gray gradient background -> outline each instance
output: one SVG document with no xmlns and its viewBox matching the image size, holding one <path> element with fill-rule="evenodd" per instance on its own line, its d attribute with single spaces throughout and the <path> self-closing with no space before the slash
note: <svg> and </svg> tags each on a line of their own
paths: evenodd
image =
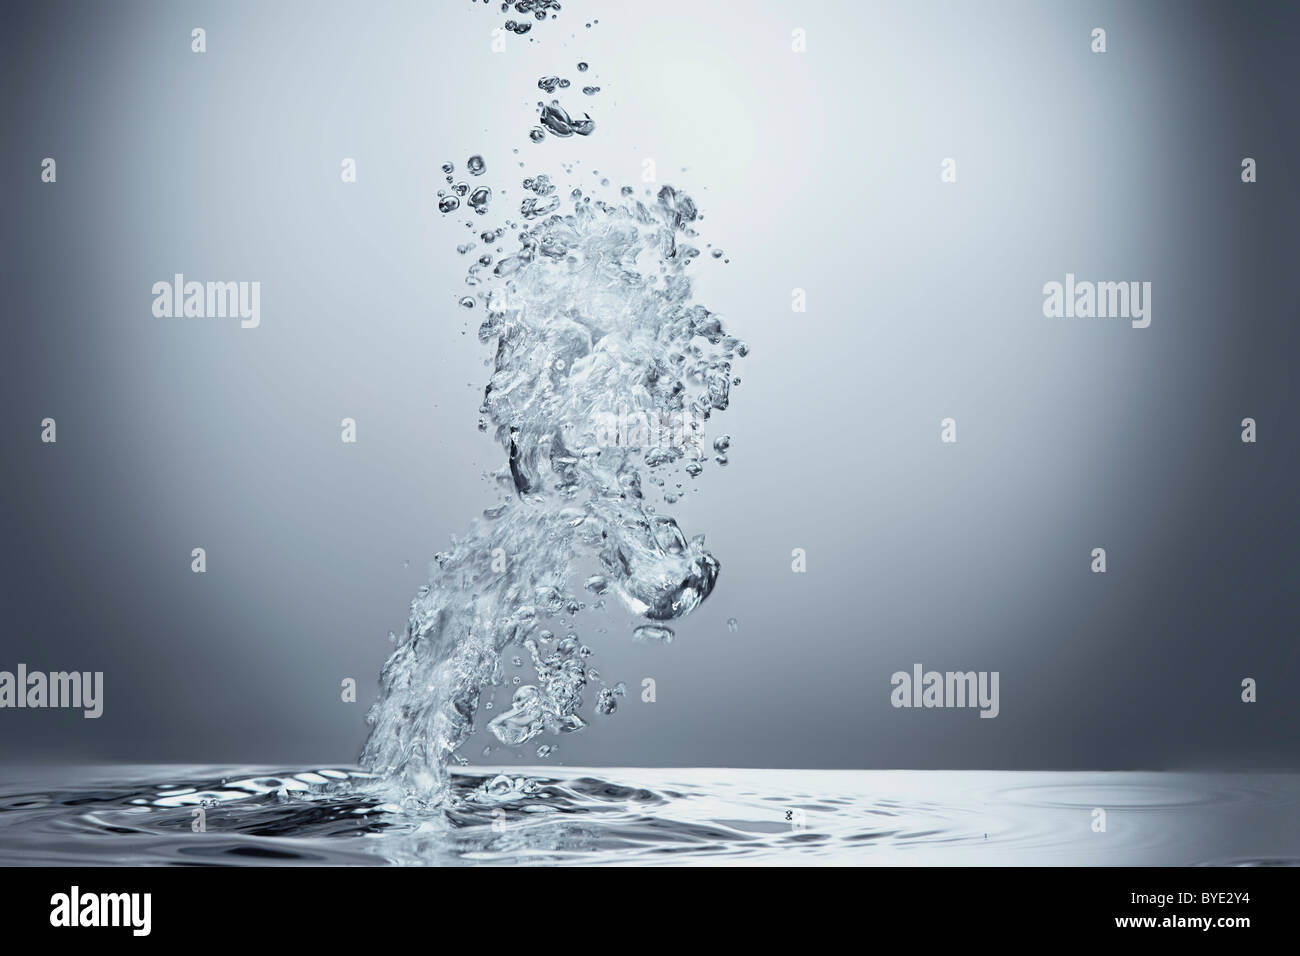
<svg viewBox="0 0 1300 956">
<path fill-rule="evenodd" d="M 666 648 L 632 644 L 623 616 L 594 617 L 583 633 L 607 678 L 658 681 L 658 704 L 631 695 L 620 713 L 560 742 L 559 762 L 590 765 L 1017 768 L 1298 767 L 1295 434 L 1298 20 L 1292 4 L 1114 3 L 567 3 L 559 18 L 492 54 L 498 4 L 25 4 L 8 7 L 0 44 L 3 91 L 4 508 L 0 666 L 105 671 L 106 715 L 0 710 L 0 759 L 352 763 L 380 666 L 432 555 L 497 496 L 481 474 L 500 465 L 500 449 L 475 429 L 487 353 L 461 309 L 463 218 L 438 214 L 439 163 L 482 152 L 502 212 L 523 175 L 571 162 L 638 186 L 643 157 L 701 202 L 705 232 L 733 261 L 698 263 L 698 295 L 752 345 L 723 428 L 735 438 L 731 466 L 708 469 L 676 513 L 687 533 L 705 532 L 723 567 L 718 589 Z M 890 708 L 889 675 L 918 661 L 932 668 L 1001 671 L 1001 717 Z M 150 286 L 177 271 L 194 280 L 261 280 L 263 324 L 152 318 Z M 1154 283 L 1153 324 L 1043 318 L 1041 286 L 1065 275 Z M 604 93 L 586 103 L 599 126 L 590 140 L 527 142 L 539 74 L 571 76 L 581 58 Z M 1241 677 L 1259 679 L 1259 704 L 1239 703 Z M 1109 574 L 1089 574 L 1089 551 L 1108 548 Z M 938 442 L 942 417 L 959 420 L 959 444 Z M 1239 182 L 1241 157 L 1258 159 L 1260 183 Z M 338 182 L 342 157 L 358 158 L 359 183 Z M 359 444 L 339 442 L 342 417 L 359 420 Z M 58 419 L 58 445 L 38 441 L 42 417 Z M 1243 416 L 1259 421 L 1258 445 L 1238 441 Z M 1109 53 L 1089 52 L 1091 27 L 1108 29 Z M 357 678 L 362 702 L 338 701 L 344 676 Z M 191 27 L 207 29 L 208 54 L 189 53 Z M 38 181 L 42 157 L 58 159 L 58 184 Z M 940 184 L 939 162 L 956 157 L 959 183 Z M 790 573 L 791 548 L 808 549 L 808 574 Z M 194 546 L 208 549 L 208 574 L 189 572 Z M 808 289 L 808 313 L 790 313 L 794 286 Z M 790 53 L 792 28 L 808 30 L 808 53 Z"/>
</svg>

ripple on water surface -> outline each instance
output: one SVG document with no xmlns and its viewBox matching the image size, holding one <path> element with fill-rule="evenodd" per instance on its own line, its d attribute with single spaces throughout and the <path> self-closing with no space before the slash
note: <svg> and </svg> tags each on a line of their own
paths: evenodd
<svg viewBox="0 0 1300 956">
<path fill-rule="evenodd" d="M 1296 775 L 688 770 L 524 770 L 457 772 L 452 779 L 454 797 L 442 810 L 413 813 L 385 802 L 371 775 L 352 769 L 281 770 L 150 767 L 42 770 L 0 791 L 0 864 L 152 864 L 299 865 L 326 864 L 611 864 L 784 862 L 849 864 L 1293 865 L 1300 861 L 1300 781 Z M 1107 810 L 1107 832 L 1092 831 L 1092 810 Z M 200 816 L 207 830 L 193 832 Z"/>
</svg>

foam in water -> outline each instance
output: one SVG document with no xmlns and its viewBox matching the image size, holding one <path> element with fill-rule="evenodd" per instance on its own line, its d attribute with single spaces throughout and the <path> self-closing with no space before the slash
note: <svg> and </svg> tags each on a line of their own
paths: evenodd
<svg viewBox="0 0 1300 956">
<path fill-rule="evenodd" d="M 504 683 L 503 651 L 518 648 L 530 658 L 536 682 L 517 687 L 510 708 L 487 725 L 497 739 L 510 746 L 584 728 L 583 700 L 592 695 L 596 714 L 612 714 L 624 689 L 601 681 L 575 631 L 582 604 L 574 580 L 580 562 L 595 561 L 600 572 L 585 578 L 586 591 L 616 594 L 631 613 L 646 620 L 633 632 L 642 639 L 667 643 L 674 634 L 665 623 L 688 614 L 710 595 L 720 567 L 699 536 L 689 538 L 671 517 L 657 513 L 646 485 L 666 487 L 665 472 L 698 476 L 707 453 L 702 427 L 729 403 L 733 361 L 746 350 L 708 309 L 694 302 L 687 267 L 695 258 L 697 208 L 690 197 L 667 186 L 642 202 L 626 186 L 612 203 L 571 190 L 566 212 L 548 177 L 526 179 L 517 250 L 495 261 L 486 254 L 469 270 L 477 293 L 460 304 L 487 310 L 479 338 L 496 352 L 479 425 L 501 444 L 509 501 L 489 511 L 437 558 L 432 580 L 412 601 L 407 628 L 381 672 L 381 696 L 367 717 L 373 727 L 361 761 L 404 806 L 434 807 L 448 798 L 449 760 L 472 732 L 484 689 Z M 627 423 L 675 423 L 675 428 L 627 428 Z M 505 230 L 488 231 L 480 238 L 496 242 Z"/>
</svg>

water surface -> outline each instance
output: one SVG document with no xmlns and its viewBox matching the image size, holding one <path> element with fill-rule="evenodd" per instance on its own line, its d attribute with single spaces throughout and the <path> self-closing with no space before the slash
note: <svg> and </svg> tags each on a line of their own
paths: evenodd
<svg viewBox="0 0 1300 956">
<path fill-rule="evenodd" d="M 1300 863 L 1300 774 L 1107 773 L 516 768 L 454 772 L 450 809 L 419 812 L 381 803 L 366 772 L 346 768 L 237 768 L 133 766 L 11 770 L 0 790 L 0 865 L 413 865 L 538 864 L 635 865 L 684 864 L 988 865 L 1290 865 Z M 1093 832 L 1094 808 L 1106 810 L 1106 832 Z M 206 832 L 193 832 L 197 807 L 203 809 Z"/>
</svg>

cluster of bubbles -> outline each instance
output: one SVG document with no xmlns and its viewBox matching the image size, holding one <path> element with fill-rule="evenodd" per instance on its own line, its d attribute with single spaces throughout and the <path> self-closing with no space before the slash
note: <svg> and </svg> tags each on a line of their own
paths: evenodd
<svg viewBox="0 0 1300 956">
<path fill-rule="evenodd" d="M 686 481 L 701 474 L 707 446 L 703 432 L 712 415 L 729 407 L 734 364 L 747 350 L 706 307 L 694 302 L 688 267 L 698 257 L 697 208 L 691 197 L 668 186 L 638 199 L 629 186 L 606 198 L 574 188 L 562 190 L 546 175 L 525 177 L 517 217 L 477 232 L 483 249 L 469 266 L 460 306 L 485 312 L 478 338 L 492 349 L 492 369 L 478 423 L 502 448 L 503 466 L 495 475 L 504 497 L 436 558 L 431 578 L 411 603 L 407 625 L 381 672 L 381 694 L 367 717 L 372 728 L 361 759 L 387 797 L 408 807 L 435 807 L 450 799 L 449 765 L 467 761 L 458 751 L 473 732 L 480 712 L 494 710 L 493 688 L 514 686 L 509 707 L 486 722 L 499 744 L 516 748 L 545 733 L 564 735 L 586 727 L 585 700 L 596 717 L 614 714 L 627 688 L 602 678 L 578 632 L 578 616 L 592 599 L 601 608 L 610 594 L 642 622 L 632 631 L 635 639 L 667 644 L 675 637 L 669 623 L 691 612 L 711 594 L 720 568 L 701 535 L 690 537 L 649 499 L 654 485 L 668 504 L 679 499 L 682 480 L 669 487 L 674 470 Z M 690 425 L 672 441 L 647 447 L 605 441 L 599 423 L 628 414 L 650 420 L 680 420 Z M 447 162 L 437 204 L 444 214 L 466 207 L 487 216 L 493 190 L 456 179 L 455 165 Z M 595 126 L 588 116 L 575 120 L 554 101 L 540 105 L 542 129 L 556 136 L 589 135 Z M 512 7 L 541 19 L 559 4 L 518 1 Z M 488 170 L 481 155 L 465 163 L 471 181 Z M 715 461 L 725 465 L 730 438 L 714 439 Z M 542 77 L 538 86 L 549 92 L 570 85 L 557 77 Z M 541 759 L 555 752 L 546 742 L 533 751 Z M 508 666 L 532 671 L 527 683 Z M 478 247 L 471 242 L 456 247 L 464 255 Z"/>
<path fill-rule="evenodd" d="M 454 212 L 460 207 L 461 199 L 465 199 L 467 206 L 479 214 L 486 214 L 492 194 L 491 189 L 486 186 L 471 187 L 466 181 L 455 182 L 455 167 L 453 163 L 447 162 L 442 165 L 445 180 L 452 188 L 438 191 L 438 209 L 444 213 Z M 467 169 L 471 176 L 481 176 L 486 170 L 486 164 L 480 155 L 472 155 L 467 162 Z"/>
<path fill-rule="evenodd" d="M 543 142 L 547 133 L 563 139 L 573 135 L 588 136 L 595 130 L 595 123 L 588 114 L 584 113 L 581 118 L 572 117 L 558 101 L 553 99 L 549 103 L 538 101 L 539 124 L 529 131 L 529 139 L 535 143 Z M 570 88 L 571 80 L 554 75 L 539 77 L 537 87 L 547 93 Z M 588 85 L 581 88 L 584 95 L 593 96 L 600 92 L 600 87 Z M 585 62 L 578 62 L 577 69 L 586 73 L 590 66 Z"/>
<path fill-rule="evenodd" d="M 509 15 L 512 11 L 524 18 L 531 16 L 535 21 L 544 21 L 549 18 L 554 20 L 562 5 L 556 0 L 505 0 L 501 4 L 501 12 Z M 504 24 L 505 29 L 518 35 L 529 34 L 533 24 L 527 19 L 507 19 Z"/>
<path fill-rule="evenodd" d="M 557 15 L 561 10 L 561 3 L 556 0 L 501 0 L 500 11 L 507 16 L 503 26 L 505 30 L 516 35 L 522 36 L 530 33 L 534 23 L 557 19 Z M 600 21 L 593 20 L 584 24 L 588 28 Z M 482 0 L 486 4 L 490 4 L 494 0 Z"/>
</svg>

